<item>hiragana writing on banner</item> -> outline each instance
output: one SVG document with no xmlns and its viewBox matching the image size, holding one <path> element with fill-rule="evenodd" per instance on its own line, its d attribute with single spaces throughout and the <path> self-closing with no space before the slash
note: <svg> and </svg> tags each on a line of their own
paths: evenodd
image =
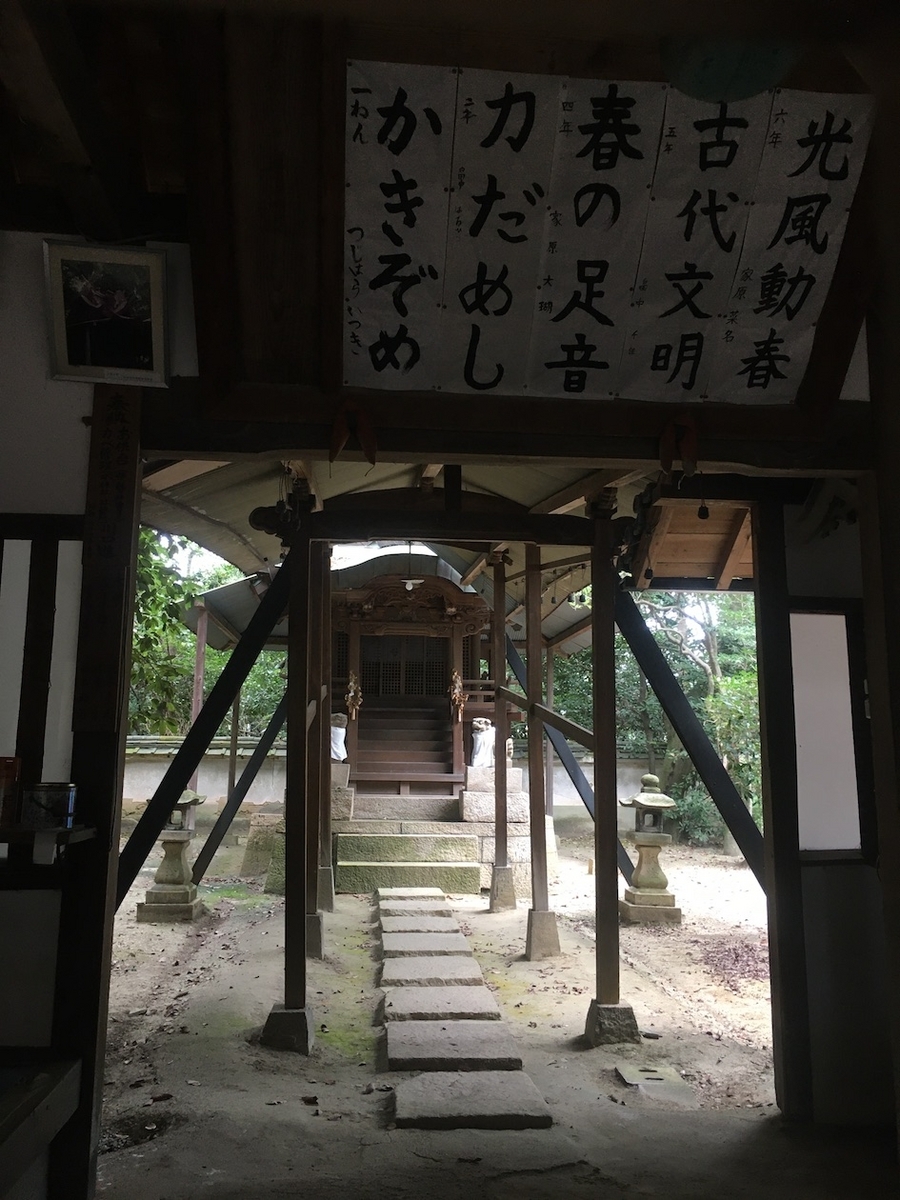
<svg viewBox="0 0 900 1200">
<path fill-rule="evenodd" d="M 615 391 L 623 334 L 622 319 L 627 310 L 636 269 L 635 247 L 640 245 L 646 220 L 666 87 L 655 83 L 627 84 L 568 79 L 560 90 L 556 126 L 556 140 L 549 203 L 544 221 L 529 363 L 528 390 L 539 394 L 607 397 Z"/>
<path fill-rule="evenodd" d="M 348 63 L 346 156 L 344 378 L 349 385 L 578 398 L 767 403 L 793 400 L 807 365 L 818 316 L 830 285 L 866 148 L 871 117 L 871 99 L 776 90 L 739 102 L 700 103 L 661 83 L 590 80 L 396 64 Z"/>
<path fill-rule="evenodd" d="M 352 385 L 397 388 L 422 388 L 436 384 L 434 350 L 439 346 L 451 154 L 456 97 L 456 74 L 452 70 L 393 64 L 349 63 L 346 122 L 348 168 L 345 211 L 344 381 Z"/>
</svg>

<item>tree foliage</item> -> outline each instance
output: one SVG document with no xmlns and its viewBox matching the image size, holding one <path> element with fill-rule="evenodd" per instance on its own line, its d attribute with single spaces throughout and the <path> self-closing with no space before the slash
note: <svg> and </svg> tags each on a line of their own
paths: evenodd
<svg viewBox="0 0 900 1200">
<path fill-rule="evenodd" d="M 634 597 L 667 662 L 718 751 L 743 799 L 759 823 L 761 819 L 759 729 L 755 650 L 755 626 L 752 594 L 743 593 L 670 593 L 646 591 Z M 700 843 L 721 838 L 724 824 L 623 638 L 617 633 L 615 644 L 618 752 L 621 756 L 643 759 L 660 778 L 662 788 L 680 803 L 676 820 L 687 838 Z M 555 662 L 555 708 L 571 719 L 589 727 L 592 723 L 591 689 L 593 652 L 587 649 Z"/>
<path fill-rule="evenodd" d="M 241 571 L 226 562 L 193 569 L 193 560 L 201 549 L 184 539 L 142 527 L 139 534 L 129 707 L 129 733 L 153 736 L 185 734 L 190 725 L 196 640 L 181 618 L 196 596 L 212 589 L 243 578 Z M 269 651 L 263 653 L 248 675 L 241 693 L 240 734 L 254 737 L 263 731 L 284 691 L 283 654 Z M 207 647 L 204 678 L 204 695 L 208 695 L 231 652 Z M 218 732 L 224 736 L 231 732 L 230 712 Z"/>
</svg>

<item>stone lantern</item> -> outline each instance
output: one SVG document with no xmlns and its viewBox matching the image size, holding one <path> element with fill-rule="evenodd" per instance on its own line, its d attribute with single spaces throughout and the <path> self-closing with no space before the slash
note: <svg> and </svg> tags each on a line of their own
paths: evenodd
<svg viewBox="0 0 900 1200">
<path fill-rule="evenodd" d="M 681 923 L 682 915 L 680 908 L 676 907 L 674 895 L 667 889 L 668 880 L 659 863 L 659 854 L 662 847 L 672 842 L 671 835 L 662 832 L 663 816 L 676 807 L 676 801 L 661 792 L 658 777 L 652 774 L 644 774 L 640 793 L 619 802 L 635 809 L 635 843 L 638 853 L 638 862 L 633 874 L 632 880 L 619 904 L 621 918 L 630 923 Z"/>
<path fill-rule="evenodd" d="M 161 834 L 163 858 L 156 872 L 153 885 L 145 892 L 145 902 L 137 904 L 137 920 L 141 922 L 162 923 L 192 921 L 204 913 L 205 909 L 197 894 L 197 888 L 192 879 L 192 869 L 188 857 L 189 845 L 194 836 L 196 807 L 204 802 L 205 797 L 187 789 L 176 804 Z"/>
</svg>

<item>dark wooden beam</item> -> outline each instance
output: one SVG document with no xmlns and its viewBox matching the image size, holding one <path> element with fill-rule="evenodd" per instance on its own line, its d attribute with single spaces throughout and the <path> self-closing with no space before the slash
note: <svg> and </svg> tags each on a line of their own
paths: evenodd
<svg viewBox="0 0 900 1200">
<path fill-rule="evenodd" d="M 766 875 L 762 837 L 721 760 L 646 624 L 635 602 L 629 594 L 619 590 L 615 597 L 616 623 L 719 811 L 735 838 L 747 862 L 762 887 L 766 887 Z M 793 723 L 788 732 L 793 739 Z"/>
<path fill-rule="evenodd" d="M 526 688 L 528 703 L 527 720 L 529 799 L 529 816 L 531 841 L 532 893 L 532 909 L 539 912 L 546 912 L 550 909 L 545 827 L 543 740 L 543 726 L 534 706 L 542 701 L 543 695 L 540 626 L 540 598 L 541 576 L 540 547 L 528 543 L 526 550 Z"/>
<path fill-rule="evenodd" d="M 94 77 L 87 63 L 61 0 L 5 0 L 0 9 L 0 80 L 13 102 L 22 131 L 31 139 L 30 150 L 65 198 L 79 231 L 99 240 L 113 240 L 123 235 L 123 204 L 130 187 L 124 167 L 128 158 L 99 105 Z"/>
<path fill-rule="evenodd" d="M 641 477 L 644 473 L 643 469 L 624 471 L 620 468 L 608 468 L 591 474 L 559 490 L 531 507 L 529 512 L 554 514 L 567 512 L 583 504 L 586 498 L 609 487 L 617 487 Z"/>
<path fill-rule="evenodd" d="M 765 849 L 776 1098 L 787 1119 L 808 1120 L 813 1117 L 813 1087 L 802 882 L 799 843 L 797 758 L 794 705 L 789 598 L 785 549 L 783 505 L 772 501 L 758 504 L 753 521 L 757 592 L 756 612 Z"/>
<path fill-rule="evenodd" d="M 119 836 L 130 661 L 137 528 L 140 390 L 99 385 L 95 388 L 84 529 L 83 572 L 72 724 L 71 780 L 77 787 L 76 821 L 96 829 L 96 835 L 67 860 L 65 887 L 61 902 L 52 1042 L 56 1058 L 82 1061 L 78 1110 L 51 1144 L 47 1194 L 50 1200 L 67 1200 L 94 1195 L 100 1130 Z"/>
<path fill-rule="evenodd" d="M 715 589 L 721 591 L 729 589 L 734 578 L 737 568 L 752 534 L 751 515 L 750 510 L 738 511 L 735 515 L 730 533 L 715 574 Z"/>
<path fill-rule="evenodd" d="M 371 511 L 365 507 L 356 512 L 325 512 L 309 516 L 305 526 L 313 539 L 334 542 L 381 539 L 446 540 L 505 541 L 557 545 L 585 545 L 586 523 L 582 518 L 566 516 L 520 516 L 515 514 L 466 512 L 414 511 Z"/>
<path fill-rule="evenodd" d="M 645 589 L 651 585 L 653 576 L 653 563 L 655 555 L 667 535 L 673 514 L 672 507 L 662 507 L 651 511 L 652 526 L 644 535 L 638 548 L 632 568 L 633 586 L 638 589 Z"/>
<path fill-rule="evenodd" d="M 591 572 L 592 586 L 592 696 L 594 755 L 594 846 L 596 947 L 595 952 L 596 988 L 595 999 L 598 1005 L 616 1005 L 620 1000 L 618 889 L 617 885 L 618 809 L 616 779 L 616 751 L 615 578 L 611 563 L 610 511 L 596 505 L 594 515 L 595 536 L 592 540 Z"/>
<path fill-rule="evenodd" d="M 506 565 L 502 551 L 491 556 L 493 591 L 493 609 L 491 630 L 492 642 L 492 673 L 494 678 L 495 696 L 494 728 L 495 734 L 494 752 L 495 770 L 494 786 L 495 796 L 495 844 L 494 867 L 508 868 L 508 838 L 507 771 L 506 742 L 509 735 L 508 710 L 500 695 L 500 689 L 505 686 L 506 674 L 506 632 L 505 628 L 506 590 Z"/>
<path fill-rule="evenodd" d="M 27 597 L 27 608 L 21 677 L 22 681 L 16 742 L 16 755 L 21 761 L 21 780 L 24 787 L 31 787 L 42 780 L 46 720 L 49 700 L 51 664 L 55 618 L 57 574 L 59 543 L 55 540 L 42 540 L 32 542 Z"/>
<path fill-rule="evenodd" d="M 306 1007 L 307 973 L 306 961 L 307 947 L 306 909 L 307 891 L 307 810 L 309 733 L 307 724 L 309 696 L 309 651 L 310 540 L 300 535 L 289 553 L 292 561 L 290 593 L 288 665 L 288 698 L 285 835 L 284 1009 L 290 1011 L 303 1011 Z"/>
</svg>

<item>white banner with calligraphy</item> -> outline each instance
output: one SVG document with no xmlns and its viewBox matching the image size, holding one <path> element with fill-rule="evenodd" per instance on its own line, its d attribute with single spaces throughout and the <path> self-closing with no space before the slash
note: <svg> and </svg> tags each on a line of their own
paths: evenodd
<svg viewBox="0 0 900 1200">
<path fill-rule="evenodd" d="M 868 141 L 873 101 L 865 95 L 837 96 L 776 89 L 745 101 L 705 104 L 660 83 L 591 80 L 385 63 L 348 63 L 346 126 L 344 380 L 348 386 L 468 393 L 784 404 L 794 398 L 805 371 L 819 313 L 830 285 Z"/>
</svg>

